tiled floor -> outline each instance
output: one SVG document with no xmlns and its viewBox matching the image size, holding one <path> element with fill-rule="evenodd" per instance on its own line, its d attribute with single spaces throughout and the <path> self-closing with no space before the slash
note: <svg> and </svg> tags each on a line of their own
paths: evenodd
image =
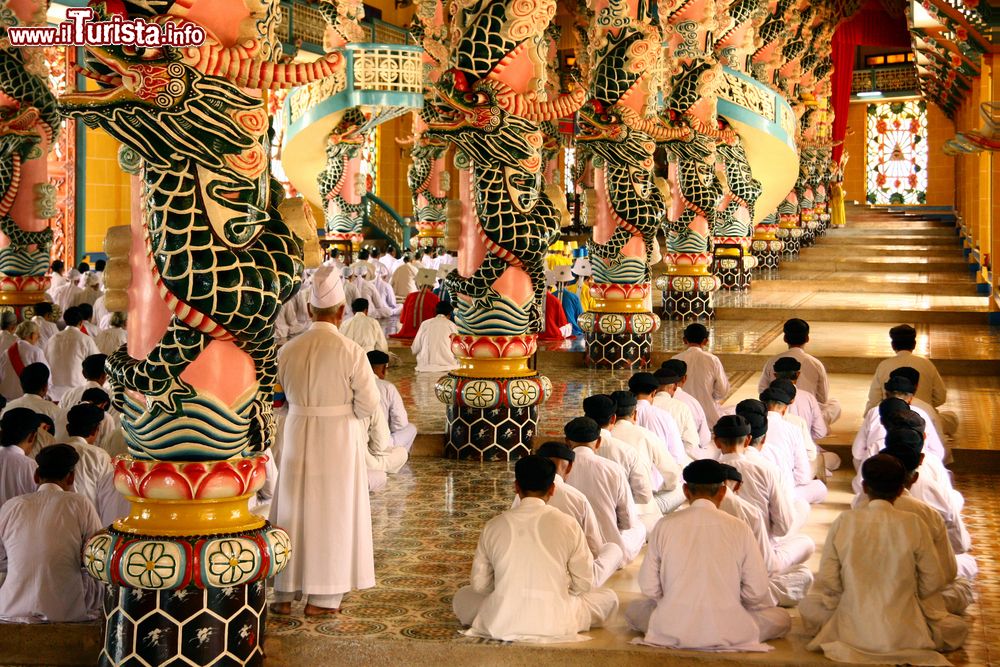
<svg viewBox="0 0 1000 667">
<path fill-rule="evenodd" d="M 372 498 L 375 543 L 377 588 L 348 595 L 343 604 L 341 617 L 319 620 L 305 619 L 297 606 L 290 617 L 270 617 L 268 631 L 270 636 L 293 636 L 304 643 L 314 637 L 375 640 L 396 639 L 437 642 L 482 643 L 459 635 L 460 627 L 451 610 L 451 595 L 468 580 L 472 556 L 483 524 L 510 505 L 513 493 L 511 467 L 504 464 L 482 464 L 418 458 L 391 479 L 388 489 Z M 1000 657 L 1000 568 L 988 555 L 1000 532 L 1000 496 L 991 477 L 977 475 L 958 480 L 958 487 L 966 495 L 966 514 L 981 568 L 976 590 L 979 601 L 968 610 L 971 631 L 965 648 L 948 656 L 955 665 L 983 666 Z M 814 508 L 806 532 L 821 545 L 830 522 L 850 504 L 848 473 L 836 475 L 828 501 Z M 629 649 L 628 642 L 636 635 L 628 630 L 619 611 L 606 628 L 590 633 L 592 642 L 547 647 L 553 650 L 602 649 Z M 797 619 L 790 639 L 774 642 L 777 651 L 768 655 L 772 663 L 792 664 L 807 659 Z M 638 560 L 608 581 L 623 605 L 637 597 Z M 817 567 L 820 550 L 809 565 Z"/>
</svg>

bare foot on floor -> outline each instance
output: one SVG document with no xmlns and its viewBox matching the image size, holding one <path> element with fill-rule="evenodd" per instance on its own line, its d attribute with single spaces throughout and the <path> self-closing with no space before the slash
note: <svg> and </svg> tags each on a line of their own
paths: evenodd
<svg viewBox="0 0 1000 667">
<path fill-rule="evenodd" d="M 274 603 L 270 605 L 269 610 L 272 613 L 278 615 L 291 615 L 291 602 L 283 602 L 281 603 Z"/>
<path fill-rule="evenodd" d="M 328 608 L 316 606 L 310 604 L 306 604 L 304 612 L 305 616 L 310 617 L 315 617 L 335 615 L 339 613 L 339 608 Z"/>
</svg>

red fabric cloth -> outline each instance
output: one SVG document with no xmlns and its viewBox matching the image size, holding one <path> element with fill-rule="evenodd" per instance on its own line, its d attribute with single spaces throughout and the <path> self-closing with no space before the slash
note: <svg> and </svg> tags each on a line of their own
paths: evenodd
<svg viewBox="0 0 1000 667">
<path fill-rule="evenodd" d="M 415 337 L 422 322 L 435 316 L 435 309 L 440 300 L 430 289 L 421 289 L 407 296 L 399 319 L 400 329 L 397 333 L 391 335 L 392 338 L 411 339 Z"/>
<path fill-rule="evenodd" d="M 911 45 L 910 36 L 907 29 L 905 17 L 893 17 L 886 12 L 880 0 L 868 0 L 862 8 L 850 19 L 841 23 L 835 31 L 832 43 L 833 70 L 832 75 L 832 104 L 835 114 L 833 128 L 833 142 L 842 142 L 846 136 L 848 108 L 849 108 L 856 48 L 860 46 L 885 46 L 909 49 Z M 833 161 L 839 160 L 843 151 L 842 143 L 833 148 Z M 865 128 L 853 128 L 855 132 L 863 132 Z M 853 159 L 862 159 L 860 155 Z"/>
<path fill-rule="evenodd" d="M 25 365 L 19 351 L 18 341 L 14 342 L 7 351 L 7 355 L 12 365 L 13 369 L 18 376 L 20 376 L 24 369 Z"/>
<path fill-rule="evenodd" d="M 546 292 L 545 317 L 546 324 L 544 332 L 539 337 L 540 340 L 561 340 L 567 337 L 559 329 L 569 324 L 568 320 L 561 302 L 552 292 Z"/>
</svg>

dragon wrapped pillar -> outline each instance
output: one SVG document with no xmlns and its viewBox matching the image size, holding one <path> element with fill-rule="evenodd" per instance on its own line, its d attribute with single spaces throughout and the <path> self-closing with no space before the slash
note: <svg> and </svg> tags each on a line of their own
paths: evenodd
<svg viewBox="0 0 1000 667">
<path fill-rule="evenodd" d="M 664 73 L 662 114 L 665 123 L 680 125 L 689 129 L 691 136 L 685 140 L 663 142 L 670 160 L 670 180 L 677 185 L 678 197 L 668 214 L 667 231 L 666 275 L 657 278 L 656 286 L 663 291 L 663 315 L 681 320 L 713 317 L 712 295 L 721 285 L 713 271 L 712 237 L 717 225 L 718 211 L 723 194 L 722 184 L 716 173 L 718 141 L 733 143 L 735 132 L 721 129 L 716 112 L 718 87 L 723 72 L 713 53 L 713 35 L 717 27 L 717 0 L 661 0 L 658 5 L 660 22 L 663 32 Z"/>
<path fill-rule="evenodd" d="M 447 142 L 429 132 L 426 120 L 434 118 L 433 103 L 425 100 L 425 108 L 419 112 L 414 112 L 413 137 L 409 140 L 411 163 L 407 170 L 407 182 L 411 192 L 413 211 L 413 224 L 417 230 L 417 244 L 419 248 L 432 250 L 443 244 L 447 223 L 447 207 L 451 176 L 447 171 L 445 155 L 448 148 Z"/>
<path fill-rule="evenodd" d="M 276 24 L 278 3 L 209 2 L 176 4 L 153 16 L 147 2 L 111 4 L 124 20 L 142 15 L 157 26 L 172 22 L 177 30 L 193 16 L 218 18 L 218 25 L 201 24 L 208 36 L 202 46 L 151 51 L 111 45 L 88 49 L 83 73 L 99 83 L 93 92 L 70 91 L 60 98 L 62 111 L 122 142 L 123 165 L 136 174 L 131 229 L 116 229 L 109 241 L 108 286 L 128 295 L 129 342 L 106 361 L 114 406 L 119 410 L 129 453 L 114 462 L 114 484 L 132 505 L 130 513 L 90 539 L 84 550 L 85 569 L 106 586 L 101 665 L 139 664 L 262 665 L 265 624 L 265 581 L 287 565 L 292 552 L 287 533 L 249 511 L 250 501 L 264 483 L 275 427 L 271 409 L 276 371 L 274 325 L 280 306 L 300 289 L 304 243 L 310 231 L 301 205 L 298 216 L 280 214 L 284 191 L 270 173 L 268 119 L 260 91 L 344 74 L 345 58 L 335 52 L 311 63 L 277 64 L 268 60 L 275 51 L 273 39 L 259 28 Z M 98 5 L 99 18 L 108 19 L 108 7 Z"/>
<path fill-rule="evenodd" d="M 442 110 L 429 129 L 456 147 L 456 165 L 468 165 L 473 208 L 462 216 L 458 267 L 443 280 L 443 288 L 454 307 L 458 331 L 451 343 L 461 366 L 437 382 L 437 396 L 447 407 L 445 456 L 468 459 L 512 460 L 530 452 L 539 406 L 551 393 L 551 383 L 528 366 L 537 346 L 537 336 L 544 326 L 546 252 L 559 236 L 560 215 L 544 188 L 540 123 L 570 116 L 581 106 L 583 93 L 549 95 L 545 89 L 544 60 L 536 52 L 556 11 L 555 1 L 474 0 L 455 4 L 449 28 L 448 68 L 435 83 Z"/>
<path fill-rule="evenodd" d="M 365 140 L 360 130 L 365 124 L 365 116 L 359 108 L 353 107 L 348 110 L 327 139 L 326 152 L 327 159 L 326 166 L 317 177 L 319 193 L 322 198 L 327 239 L 356 253 L 360 250 L 364 237 L 363 233 L 364 211 L 362 200 L 364 189 L 358 182 L 361 177 L 361 151 Z"/>
<path fill-rule="evenodd" d="M 659 126 L 653 106 L 658 88 L 659 28 L 652 24 L 644 2 L 610 0 L 594 3 L 594 15 L 589 32 L 589 99 L 579 114 L 581 130 L 577 140 L 591 158 L 595 188 L 586 212 L 594 233 L 588 247 L 594 282 L 591 287 L 595 310 L 583 313 L 579 323 L 587 337 L 586 363 L 593 368 L 646 368 L 651 360 L 651 338 L 661 322 L 651 309 L 651 265 L 658 253 L 656 235 L 662 223 L 666 206 L 663 195 L 653 178 L 655 142 L 652 132 L 666 136 L 672 129 Z"/>
<path fill-rule="evenodd" d="M 25 319 L 31 315 L 30 306 L 46 299 L 45 291 L 49 284 L 47 273 L 53 236 L 48 219 L 55 215 L 55 189 L 48 183 L 47 168 L 48 153 L 59 132 L 61 120 L 54 95 L 49 87 L 47 67 L 42 49 L 12 46 L 7 39 L 7 27 L 45 25 L 48 3 L 37 0 L 0 0 L 0 305 L 12 308 Z"/>
</svg>

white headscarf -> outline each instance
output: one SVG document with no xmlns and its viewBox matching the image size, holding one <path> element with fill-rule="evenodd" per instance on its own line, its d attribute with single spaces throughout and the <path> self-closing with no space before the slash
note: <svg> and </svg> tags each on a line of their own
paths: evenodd
<svg viewBox="0 0 1000 667">
<path fill-rule="evenodd" d="M 332 308 L 344 304 L 346 298 L 340 271 L 333 267 L 323 266 L 317 270 L 313 278 L 312 292 L 309 303 L 312 307 L 321 309 Z"/>
</svg>

